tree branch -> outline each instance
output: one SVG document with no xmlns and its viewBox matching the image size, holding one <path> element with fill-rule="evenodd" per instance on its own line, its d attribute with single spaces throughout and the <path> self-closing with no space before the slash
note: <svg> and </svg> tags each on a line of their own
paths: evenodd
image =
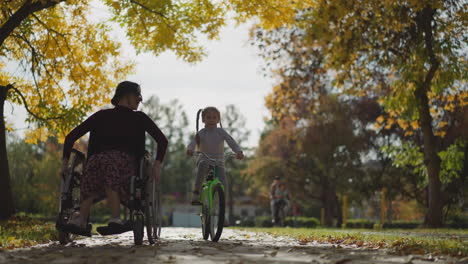
<svg viewBox="0 0 468 264">
<path fill-rule="evenodd" d="M 142 4 L 137 1 L 133 0 L 129 0 L 131 1 L 129 2 L 139 6 L 145 10 L 149 12 L 157 15 L 163 18 L 164 23 L 172 30 L 175 32 L 177 32 L 178 31 L 171 26 L 173 25 L 171 25 L 166 21 L 170 20 L 162 13 L 148 7 Z"/>
<path fill-rule="evenodd" d="M 26 110 L 30 115 L 39 120 L 44 121 L 60 119 L 64 119 L 62 118 L 67 114 L 65 113 L 61 114 L 63 115 L 48 117 L 42 117 L 34 113 L 30 110 L 28 105 L 24 96 L 17 88 L 10 84 L 8 85 L 7 86 L 7 90 L 10 89 L 16 92 L 20 97 Z"/>
<path fill-rule="evenodd" d="M 3 46 L 4 41 L 8 38 L 13 31 L 31 14 L 38 11 L 52 7 L 65 0 L 57 0 L 41 1 L 37 1 L 33 3 L 32 0 L 27 0 L 25 4 L 16 11 L 0 28 L 0 46 Z"/>
</svg>

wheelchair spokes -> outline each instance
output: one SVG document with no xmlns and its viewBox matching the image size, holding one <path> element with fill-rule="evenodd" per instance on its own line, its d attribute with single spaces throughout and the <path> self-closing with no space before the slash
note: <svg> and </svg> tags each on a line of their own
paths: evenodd
<svg viewBox="0 0 468 264">
<path fill-rule="evenodd" d="M 160 194 L 159 185 L 154 182 L 151 176 L 151 164 L 149 155 L 146 155 L 141 159 L 138 173 L 130 179 L 130 196 L 125 210 L 129 209 L 127 215 L 134 233 L 135 244 L 141 245 L 143 241 L 145 225 L 146 226 L 148 239 L 149 243 L 154 244 L 156 239 L 160 238 L 162 222 Z M 85 166 L 85 155 L 73 148 L 70 166 L 65 176 L 62 180 L 59 208 L 59 213 L 56 224 L 56 227 L 59 232 L 59 240 L 62 245 L 72 241 L 73 237 L 70 233 L 64 232 L 63 228 L 68 222 L 74 213 L 79 211 L 80 201 L 80 182 Z"/>
</svg>

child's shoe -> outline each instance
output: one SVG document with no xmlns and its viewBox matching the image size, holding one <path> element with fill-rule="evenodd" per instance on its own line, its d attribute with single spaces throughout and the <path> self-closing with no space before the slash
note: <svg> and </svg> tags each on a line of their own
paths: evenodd
<svg viewBox="0 0 468 264">
<path fill-rule="evenodd" d="M 191 202 L 191 205 L 196 206 L 201 206 L 202 204 L 200 200 L 199 199 L 199 193 L 198 191 L 194 191 L 193 194 L 193 198 Z"/>
</svg>

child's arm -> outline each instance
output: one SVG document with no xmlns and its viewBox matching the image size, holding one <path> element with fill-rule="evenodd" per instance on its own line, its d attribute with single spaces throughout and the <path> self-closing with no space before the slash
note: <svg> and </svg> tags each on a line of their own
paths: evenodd
<svg viewBox="0 0 468 264">
<path fill-rule="evenodd" d="M 240 159 L 241 159 L 245 156 L 243 156 L 243 152 L 242 150 L 236 141 L 223 129 L 220 130 L 222 130 L 222 134 L 224 139 L 232 150 L 237 154 L 237 158 Z"/>
</svg>

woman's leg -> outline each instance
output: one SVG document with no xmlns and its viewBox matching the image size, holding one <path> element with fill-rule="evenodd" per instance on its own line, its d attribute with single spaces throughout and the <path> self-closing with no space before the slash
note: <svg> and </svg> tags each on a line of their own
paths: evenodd
<svg viewBox="0 0 468 264">
<path fill-rule="evenodd" d="M 107 200 L 109 204 L 111 211 L 111 218 L 114 219 L 120 219 L 120 201 L 119 194 L 115 191 L 113 190 L 109 187 L 105 187 L 105 191 L 107 196 Z"/>
<path fill-rule="evenodd" d="M 81 202 L 80 207 L 80 226 L 85 228 L 88 222 L 88 218 L 90 213 L 91 207 L 93 203 L 94 199 L 94 197 L 89 197 Z"/>
</svg>

